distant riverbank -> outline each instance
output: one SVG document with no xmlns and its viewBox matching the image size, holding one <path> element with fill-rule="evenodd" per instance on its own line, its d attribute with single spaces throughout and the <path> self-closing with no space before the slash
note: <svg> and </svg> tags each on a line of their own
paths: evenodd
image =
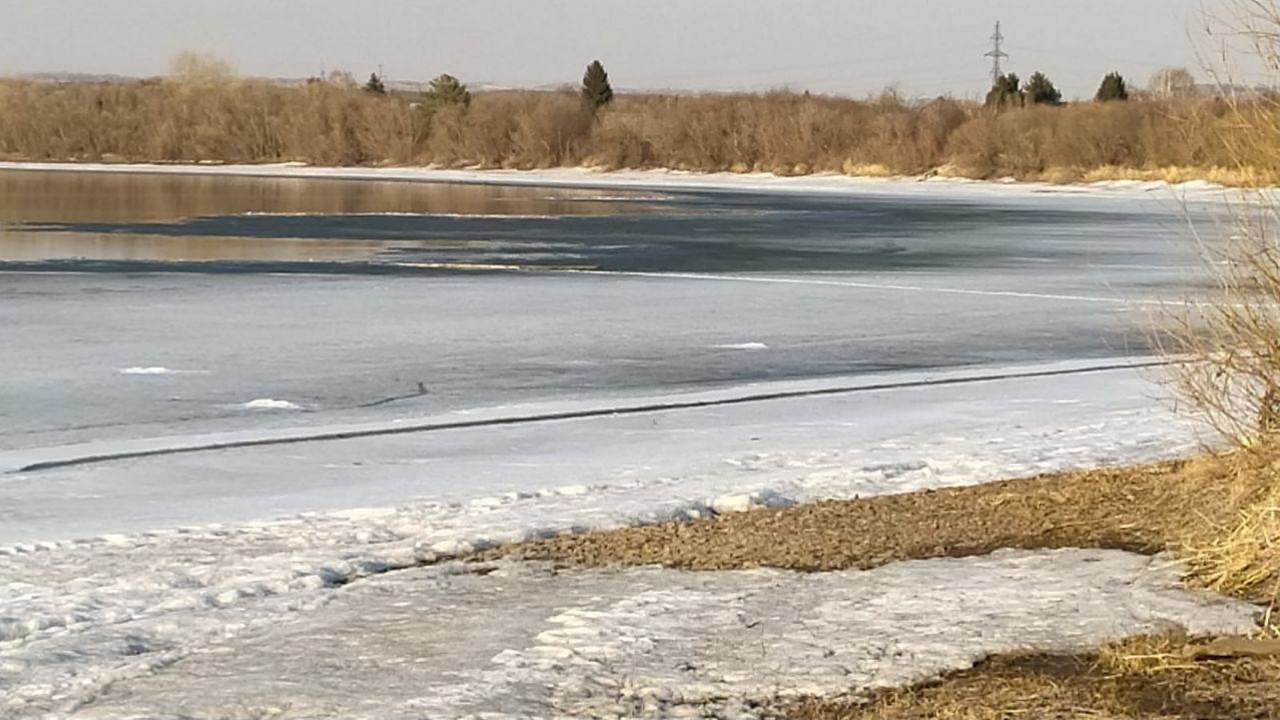
<svg viewBox="0 0 1280 720">
<path fill-rule="evenodd" d="M 1002 178 L 1054 183 L 1123 180 L 1183 182 L 1195 180 L 1246 186 L 1274 182 L 1278 175 L 1267 107 L 1244 99 L 1135 97 L 1125 102 L 1090 102 L 995 109 L 950 97 L 918 102 L 889 93 L 865 100 L 782 92 L 724 95 L 619 94 L 605 107 L 592 109 L 573 91 L 496 91 L 475 93 L 468 102 L 440 105 L 416 96 L 365 92 L 355 87 L 319 81 L 292 87 L 245 79 L 206 81 L 169 78 L 125 83 L 44 83 L 0 79 L 0 159 L 42 161 L 244 163 L 304 162 L 315 166 L 422 166 L 521 170 L 588 167 L 615 170 L 667 169 L 711 173 L 768 173 L 783 176 L 826 174 L 879 177 L 936 175 L 988 180 Z"/>
</svg>

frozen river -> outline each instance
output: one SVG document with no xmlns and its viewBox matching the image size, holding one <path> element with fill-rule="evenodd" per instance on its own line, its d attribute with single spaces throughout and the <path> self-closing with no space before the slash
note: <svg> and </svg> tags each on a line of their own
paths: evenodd
<svg viewBox="0 0 1280 720">
<path fill-rule="evenodd" d="M 809 501 L 955 486 L 1078 466 L 1145 461 L 1193 450 L 1196 434 L 1161 404 L 1143 328 L 1161 303 L 1194 293 L 1200 266 L 1191 228 L 1211 233 L 1213 192 L 1198 189 L 1188 202 L 1167 187 L 1078 188 L 676 176 L 232 168 L 113 173 L 0 169 L 0 717 L 746 717 L 776 693 L 838 693 L 922 679 L 1009 648 L 1072 649 L 1177 623 L 1205 633 L 1247 629 L 1252 608 L 1186 591 L 1166 560 L 1091 551 L 1008 553 L 811 576 L 771 571 L 702 574 L 656 569 L 572 571 L 509 562 L 475 570 L 449 559 L 476 547 L 555 533 Z"/>
<path fill-rule="evenodd" d="M 1074 380 L 1046 377 L 999 384 L 1002 393 L 1032 395 L 993 405 L 990 387 L 960 386 L 923 393 L 933 380 L 1124 367 L 1148 355 L 1144 330 L 1158 304 L 1192 293 L 1200 265 L 1191 229 L 1212 229 L 1211 204 L 1157 188 L 1078 191 L 937 183 L 761 184 L 583 176 L 497 176 L 498 184 L 407 182 L 390 170 L 361 179 L 281 176 L 295 171 L 265 168 L 265 176 L 0 170 L 0 542 L 137 531 L 214 521 L 249 521 L 293 514 L 629 479 L 702 475 L 744 452 L 789 453 L 866 447 L 914 433 L 993 433 L 1038 401 L 1049 405 L 1034 420 L 1044 430 L 1158 406 L 1139 372 L 1113 372 Z M 315 437 L 329 442 L 213 449 Z M 437 173 L 448 179 L 495 181 L 492 175 Z M 720 491 L 751 483 L 731 473 Z M 1120 443 L 1157 443 L 1139 431 Z"/>
<path fill-rule="evenodd" d="M 1183 208 L 1169 192 L 1108 197 L 1018 193 L 984 194 L 939 185 L 932 192 L 841 194 L 687 189 L 653 190 L 488 187 L 295 179 L 94 175 L 11 171 L 0 173 L 0 408 L 0 452 L 118 439 L 369 421 L 526 402 L 666 394 L 776 381 L 1143 355 L 1146 303 L 1183 294 L 1198 267 Z"/>
</svg>

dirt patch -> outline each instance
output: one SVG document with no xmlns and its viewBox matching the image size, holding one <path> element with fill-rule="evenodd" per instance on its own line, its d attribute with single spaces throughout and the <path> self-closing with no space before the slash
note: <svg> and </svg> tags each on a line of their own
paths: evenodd
<svg viewBox="0 0 1280 720">
<path fill-rule="evenodd" d="M 505 546 L 486 553 L 487 558 L 504 555 L 584 565 L 656 565 L 699 570 L 737 569 L 764 566 L 805 571 L 869 569 L 901 560 L 982 555 L 1001 549 L 1106 548 L 1148 553 L 1194 546 L 1227 533 L 1238 521 L 1238 514 L 1256 495 L 1258 470 L 1273 470 L 1269 463 L 1258 458 L 1205 458 L 1140 467 L 1063 473 L 969 487 L 814 504 L 722 516 L 700 521 L 662 524 L 567 536 Z"/>
<path fill-rule="evenodd" d="M 1137 638 L 1104 648 L 1098 653 L 1073 656 L 1030 654 L 997 657 L 934 682 L 912 688 L 884 691 L 865 701 L 812 700 L 796 703 L 782 712 L 793 720 L 899 720 L 929 718 L 952 720 L 989 720 L 1019 717 L 1043 719 L 1088 718 L 1162 719 L 1195 718 L 1208 720 L 1280 718 L 1280 660 L 1271 658 L 1197 662 L 1187 660 L 1176 638 Z"/>
</svg>

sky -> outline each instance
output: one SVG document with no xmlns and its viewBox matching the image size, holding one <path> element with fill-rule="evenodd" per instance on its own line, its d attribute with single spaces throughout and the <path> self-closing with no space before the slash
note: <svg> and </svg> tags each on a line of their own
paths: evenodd
<svg viewBox="0 0 1280 720">
<path fill-rule="evenodd" d="M 327 70 L 348 70 L 362 79 L 381 67 L 391 80 L 426 80 L 446 71 L 474 84 L 531 87 L 578 82 L 588 61 L 601 59 L 617 88 L 736 91 L 780 87 L 862 97 L 893 85 L 910 97 L 979 96 L 990 86 L 989 38 L 996 20 L 1002 21 L 1009 57 L 1005 67 L 1025 77 L 1043 70 L 1069 98 L 1091 96 L 1105 73 L 1116 69 L 1141 86 L 1160 66 L 1200 67 L 1197 51 L 1206 48 L 1203 15 L 1224 13 L 1230 0 L 706 0 L 135 0 L 0 0 L 0 73 L 69 72 L 147 76 L 165 73 L 172 57 L 183 51 L 212 53 L 230 62 L 241 75 L 303 78 Z"/>
</svg>

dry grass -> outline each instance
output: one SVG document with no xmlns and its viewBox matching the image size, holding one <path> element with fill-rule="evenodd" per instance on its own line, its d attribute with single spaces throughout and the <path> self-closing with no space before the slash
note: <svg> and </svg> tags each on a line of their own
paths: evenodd
<svg viewBox="0 0 1280 720">
<path fill-rule="evenodd" d="M 946 99 L 911 103 L 891 93 L 866 101 L 785 92 L 692 96 L 624 95 L 597 115 L 583 109 L 576 92 L 477 92 L 470 106 L 416 107 L 406 96 L 377 96 L 343 83 L 317 82 L 291 88 L 215 73 L 188 73 L 171 78 L 112 84 L 0 81 L 0 157 L 58 161 L 257 162 L 302 161 L 320 165 L 399 164 L 528 168 L 585 165 L 610 169 L 672 168 L 695 171 L 766 172 L 790 175 L 824 172 L 878 176 L 938 173 L 978 178 L 1011 177 L 1065 182 L 1095 179 L 1206 179 L 1244 185 L 1280 179 L 1278 153 L 1245 155 L 1250 136 L 1238 132 L 1240 118 L 1250 112 L 1255 126 L 1280 116 L 1276 108 L 1264 102 L 1233 104 L 1217 100 L 1144 101 L 1031 108 L 994 113 L 968 102 Z"/>
<path fill-rule="evenodd" d="M 1111 720 L 1204 719 L 1234 720 L 1280 718 L 1280 659 L 1270 658 L 1199 662 L 1187 660 L 1185 637 L 1173 635 L 1133 638 L 1105 646 L 1094 654 L 1067 656 L 1020 654 L 997 657 L 928 685 L 879 692 L 868 700 L 809 700 L 787 707 L 783 714 L 795 720 L 900 720 L 913 719 L 961 720 L 1103 718 Z"/>
<path fill-rule="evenodd" d="M 1140 169 L 1107 165 L 1086 172 L 1077 179 L 1087 183 L 1119 180 L 1149 182 L 1153 181 L 1177 184 L 1199 180 L 1231 187 L 1248 187 L 1262 184 L 1267 181 L 1256 168 L 1208 167 L 1174 166 Z"/>
<path fill-rule="evenodd" d="M 965 487 L 806 505 L 722 516 L 693 522 L 678 522 L 564 536 L 496 548 L 484 557 L 503 555 L 586 565 L 660 565 L 699 570 L 735 569 L 765 566 L 816 572 L 855 568 L 868 569 L 903 560 L 982 555 L 1003 548 L 1034 549 L 1088 547 L 1151 553 L 1172 550 L 1192 559 L 1194 582 L 1261 603 L 1269 602 L 1280 583 L 1280 566 L 1265 546 L 1242 567 L 1240 549 L 1214 556 L 1209 550 L 1228 537 L 1258 538 L 1241 519 L 1255 517 L 1274 483 L 1280 456 L 1254 451 L 1139 467 L 1079 471 Z"/>
<path fill-rule="evenodd" d="M 1228 532 L 1189 546 L 1189 555 L 1194 574 L 1202 584 L 1222 592 L 1239 595 L 1250 595 L 1269 602 L 1271 609 L 1267 624 L 1274 631 L 1280 631 L 1280 623 L 1275 615 L 1276 608 L 1280 607 L 1280 489 L 1273 488 L 1265 497 L 1240 512 L 1238 524 Z"/>
</svg>

